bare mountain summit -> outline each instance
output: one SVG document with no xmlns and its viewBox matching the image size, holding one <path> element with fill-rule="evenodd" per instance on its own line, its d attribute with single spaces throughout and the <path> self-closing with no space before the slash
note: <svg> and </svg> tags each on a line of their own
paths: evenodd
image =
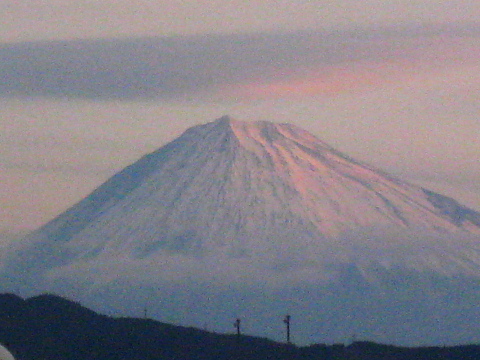
<svg viewBox="0 0 480 360">
<path fill-rule="evenodd" d="M 121 171 L 80 202 L 29 236 L 7 266 L 8 279 L 14 288 L 16 278 L 26 290 L 41 286 L 71 294 L 53 284 L 63 277 L 73 277 L 91 291 L 128 278 L 146 284 L 173 281 L 218 284 L 254 284 L 274 290 L 291 283 L 301 287 L 310 286 L 335 295 L 326 302 L 315 295 L 315 306 L 329 309 L 352 305 L 351 299 L 365 293 L 364 285 L 379 292 L 366 302 L 372 302 L 376 295 L 392 292 L 409 297 L 409 289 L 427 278 L 437 284 L 459 277 L 474 281 L 480 278 L 480 214 L 447 197 L 400 180 L 340 153 L 311 134 L 293 125 L 264 122 L 243 122 L 224 117 L 211 123 L 190 128 L 180 137 Z M 384 316 L 366 325 L 359 320 L 352 325 L 352 314 L 344 327 L 335 325 L 337 335 L 353 328 L 370 336 L 389 324 L 381 325 Z M 383 314 L 390 305 L 387 300 L 377 314 Z M 414 329 L 429 329 L 428 320 Z M 409 342 L 409 335 L 395 339 Z M 310 301 L 305 293 L 300 302 Z M 381 336 L 377 340 L 392 341 Z"/>
</svg>

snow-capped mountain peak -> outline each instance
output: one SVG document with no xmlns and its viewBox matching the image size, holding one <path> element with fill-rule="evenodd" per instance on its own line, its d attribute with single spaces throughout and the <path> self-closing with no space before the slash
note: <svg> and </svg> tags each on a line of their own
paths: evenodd
<svg viewBox="0 0 480 360">
<path fill-rule="evenodd" d="M 428 289 L 428 294 L 438 294 L 434 284 L 446 284 L 441 294 L 469 293 L 473 300 L 456 308 L 439 308 L 443 313 L 460 311 L 480 301 L 473 287 L 450 283 L 456 279 L 480 279 L 480 214 L 447 197 L 403 181 L 339 152 L 313 135 L 295 126 L 264 121 L 244 122 L 225 116 L 215 121 L 188 129 L 181 136 L 122 170 L 77 204 L 24 239 L 21 249 L 11 256 L 2 279 L 3 284 L 13 283 L 12 287 L 53 289 L 68 295 L 73 291 L 84 294 L 128 294 L 128 304 L 137 303 L 137 287 L 142 286 L 141 294 L 153 293 L 171 303 L 172 312 L 176 313 L 197 303 L 203 308 L 192 314 L 203 314 L 205 308 L 213 306 L 212 299 L 227 297 L 231 288 L 238 285 L 236 299 L 243 298 L 245 285 L 262 290 L 262 296 L 248 303 L 248 312 L 258 308 L 260 318 L 278 303 L 287 306 L 283 295 L 279 298 L 273 289 L 272 303 L 265 303 L 263 293 L 269 289 L 285 288 L 292 284 L 305 293 L 286 292 L 306 311 L 305 318 L 311 317 L 328 326 L 319 316 L 340 318 L 341 330 L 351 334 L 352 318 L 348 311 L 353 304 L 370 310 L 354 315 L 363 319 L 357 327 L 362 330 L 371 321 L 393 336 L 408 322 L 409 335 L 426 326 L 418 316 L 430 312 L 430 300 L 425 300 L 423 290 Z M 392 317 L 405 310 L 404 300 L 408 303 L 419 302 L 418 311 L 392 326 L 387 317 L 375 318 L 384 311 Z M 178 282 L 183 298 L 168 299 L 159 289 L 169 289 Z M 431 338 L 432 326 L 427 325 L 425 338 Z M 195 294 L 195 302 L 185 292 Z M 158 312 L 164 314 L 164 302 Z M 447 330 L 455 336 L 461 332 Z"/>
<path fill-rule="evenodd" d="M 263 121 L 253 122 L 238 121 L 226 116 L 211 123 L 191 128 L 173 142 L 146 156 L 113 177 L 88 197 L 39 231 L 49 237 L 72 243 L 99 242 L 104 244 L 137 247 L 139 242 L 154 243 L 161 250 L 163 244 L 174 247 L 182 243 L 210 245 L 256 238 L 259 243 L 281 238 L 286 242 L 292 241 L 290 232 L 315 239 L 337 236 L 358 228 L 394 226 L 425 229 L 441 232 L 461 231 L 479 233 L 478 214 L 450 200 L 448 211 L 445 206 L 447 198 L 407 183 L 350 158 L 296 126 Z M 469 212 L 470 216 L 459 217 L 460 209 Z"/>
</svg>

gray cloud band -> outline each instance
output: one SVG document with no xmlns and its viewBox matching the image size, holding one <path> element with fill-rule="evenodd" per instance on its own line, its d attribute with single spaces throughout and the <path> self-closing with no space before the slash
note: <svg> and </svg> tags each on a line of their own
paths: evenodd
<svg viewBox="0 0 480 360">
<path fill-rule="evenodd" d="M 417 38 L 445 34 L 455 36 L 478 36 L 479 32 L 477 28 L 432 29 L 400 29 L 368 30 L 333 33 L 311 32 L 272 34 L 146 38 L 122 40 L 91 40 L 27 43 L 0 46 L 0 96 L 5 98 L 14 97 L 34 97 L 110 99 L 157 99 L 174 100 L 202 94 L 218 87 L 250 80 L 266 81 L 294 73 L 298 74 L 316 67 L 372 60 L 386 60 L 407 56 L 401 46 Z M 429 47 L 428 39 L 422 46 Z"/>
</svg>

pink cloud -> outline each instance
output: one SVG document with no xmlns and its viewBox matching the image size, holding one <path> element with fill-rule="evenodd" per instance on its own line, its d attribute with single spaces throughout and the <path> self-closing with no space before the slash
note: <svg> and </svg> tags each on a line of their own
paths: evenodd
<svg viewBox="0 0 480 360">
<path fill-rule="evenodd" d="M 384 87 L 401 86 L 430 86 L 460 83 L 462 85 L 472 79 L 470 75 L 472 68 L 478 68 L 480 64 L 478 57 L 480 53 L 480 42 L 475 38 L 451 38 L 444 36 L 438 36 L 433 38 L 423 39 L 414 39 L 409 42 L 402 44 L 392 51 L 391 44 L 384 44 L 389 53 L 383 57 L 379 55 L 379 60 L 355 60 L 337 65 L 331 64 L 324 64 L 314 65 L 307 69 L 283 69 L 272 72 L 270 76 L 265 76 L 260 79 L 251 79 L 238 83 L 234 86 L 222 87 L 219 93 L 228 98 L 242 99 L 246 101 L 252 100 L 274 98 L 295 98 L 313 96 L 321 96 L 326 97 L 338 95 L 342 93 L 367 91 Z M 368 52 L 368 46 L 364 50 Z"/>
</svg>

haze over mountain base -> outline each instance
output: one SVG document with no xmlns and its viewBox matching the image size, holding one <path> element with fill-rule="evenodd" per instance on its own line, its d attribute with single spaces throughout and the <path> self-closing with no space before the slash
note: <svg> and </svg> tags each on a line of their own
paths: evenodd
<svg viewBox="0 0 480 360">
<path fill-rule="evenodd" d="M 23 294 L 39 293 L 40 289 L 69 296 L 94 309 L 110 315 L 142 317 L 146 309 L 148 317 L 175 324 L 191 326 L 222 333 L 234 332 L 233 321 L 241 317 L 243 333 L 285 341 L 285 326 L 282 321 L 286 314 L 292 315 L 292 339 L 296 344 L 327 343 L 347 343 L 353 339 L 405 345 L 445 345 L 480 343 L 477 322 L 480 311 L 477 306 L 480 296 L 478 279 L 459 278 L 451 279 L 431 273 L 383 273 L 383 285 L 374 286 L 365 282 L 360 271 L 346 269 L 343 277 L 328 285 L 305 284 L 300 281 L 286 288 L 271 288 L 266 285 L 223 285 L 192 279 L 188 281 L 173 283 L 152 280 L 148 283 L 113 275 L 110 282 L 98 282 L 90 287 L 79 273 L 69 279 L 56 279 L 24 289 Z"/>
<path fill-rule="evenodd" d="M 400 180 L 342 154 L 305 131 L 291 125 L 262 122 L 247 123 L 224 117 L 214 122 L 189 129 L 179 138 L 121 171 L 86 198 L 11 248 L 4 263 L 0 290 L 16 292 L 25 296 L 47 291 L 67 296 L 105 313 L 140 316 L 146 308 L 150 316 L 166 322 L 208 328 L 215 331 L 231 332 L 234 319 L 242 318 L 245 332 L 281 340 L 285 337 L 282 319 L 287 313 L 292 315 L 293 340 L 301 344 L 345 341 L 351 338 L 406 345 L 449 344 L 480 342 L 480 331 L 476 323 L 480 298 L 480 214 L 449 198 Z"/>
</svg>

